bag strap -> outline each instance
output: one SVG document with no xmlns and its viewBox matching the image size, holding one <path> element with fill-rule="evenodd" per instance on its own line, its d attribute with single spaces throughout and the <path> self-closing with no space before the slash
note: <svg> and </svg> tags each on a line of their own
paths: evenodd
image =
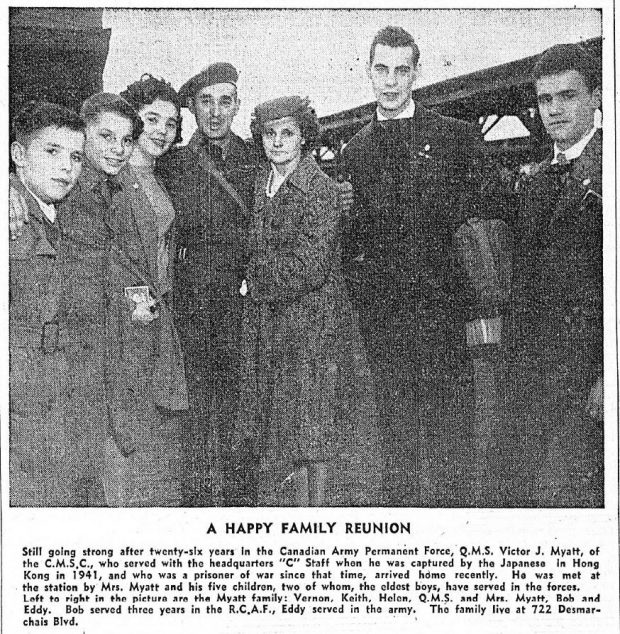
<svg viewBox="0 0 620 634">
<path fill-rule="evenodd" d="M 201 165 L 218 183 L 246 215 L 249 211 L 245 203 L 239 194 L 218 169 L 212 159 L 204 152 L 202 152 L 198 146 L 192 146 L 192 150 L 197 156 Z"/>
</svg>

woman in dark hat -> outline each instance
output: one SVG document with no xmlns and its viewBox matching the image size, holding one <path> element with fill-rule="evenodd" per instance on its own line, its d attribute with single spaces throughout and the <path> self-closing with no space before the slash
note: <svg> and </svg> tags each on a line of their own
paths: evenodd
<svg viewBox="0 0 620 634">
<path fill-rule="evenodd" d="M 346 291 L 340 261 L 340 206 L 337 186 L 319 169 L 311 153 L 319 131 L 317 117 L 308 100 L 296 96 L 276 99 L 255 107 L 251 128 L 257 147 L 263 148 L 266 161 L 257 174 L 248 271 L 240 292 L 245 295 L 244 332 L 244 371 L 238 429 L 239 441 L 249 443 L 258 459 L 258 505 L 286 506 L 378 505 L 380 498 L 382 462 L 380 454 L 373 387 L 355 318 Z"/>
<path fill-rule="evenodd" d="M 172 269 L 174 210 L 168 194 L 154 173 L 156 161 L 180 138 L 181 121 L 179 96 L 169 83 L 146 74 L 120 94 L 142 119 L 143 130 L 136 142 L 128 166 L 119 173 L 120 190 L 117 195 L 117 207 L 123 211 L 115 216 L 117 238 L 124 260 L 114 272 L 115 293 L 124 295 L 115 303 L 111 321 L 121 351 L 112 372 L 114 389 L 112 401 L 115 443 L 107 448 L 108 475 L 106 485 L 109 504 L 117 506 L 179 506 L 181 502 L 181 422 L 175 412 L 187 409 L 188 403 L 182 354 L 170 307 L 170 296 Z"/>
</svg>

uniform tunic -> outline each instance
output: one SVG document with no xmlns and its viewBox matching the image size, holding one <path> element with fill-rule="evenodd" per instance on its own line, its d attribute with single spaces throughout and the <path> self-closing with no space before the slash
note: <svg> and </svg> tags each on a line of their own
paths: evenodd
<svg viewBox="0 0 620 634">
<path fill-rule="evenodd" d="M 245 469 L 243 464 L 232 465 L 230 437 L 236 416 L 239 393 L 241 322 L 242 306 L 239 288 L 245 272 L 248 223 L 248 209 L 251 204 L 255 165 L 247 148 L 241 139 L 232 134 L 225 156 L 215 156 L 216 151 L 197 131 L 188 144 L 163 158 L 158 167 L 177 214 L 177 259 L 175 267 L 174 291 L 179 327 L 185 353 L 190 400 L 190 410 L 184 434 L 185 504 L 203 506 L 228 504 L 243 505 L 252 504 L 252 494 L 245 491 L 246 485 L 236 481 Z M 234 191 L 232 196 L 206 165 L 216 169 Z"/>
</svg>

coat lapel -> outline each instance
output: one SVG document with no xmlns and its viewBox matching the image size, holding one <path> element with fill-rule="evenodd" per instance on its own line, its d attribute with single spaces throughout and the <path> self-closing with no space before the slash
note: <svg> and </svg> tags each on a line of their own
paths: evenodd
<svg viewBox="0 0 620 634">
<path fill-rule="evenodd" d="M 157 251 L 158 239 L 153 210 L 151 204 L 138 181 L 129 169 L 123 175 L 123 184 L 129 205 L 140 242 L 140 247 L 143 259 L 148 264 L 148 275 L 151 280 L 157 280 Z"/>
<path fill-rule="evenodd" d="M 563 187 L 556 204 L 551 222 L 553 223 L 572 214 L 577 213 L 589 189 L 601 195 L 602 147 L 601 135 L 598 131 L 586 146 L 574 165 L 569 178 Z"/>
<path fill-rule="evenodd" d="M 602 135 L 600 131 L 597 131 L 591 140 L 586 146 L 582 154 L 577 160 L 573 169 L 572 177 L 585 187 L 589 187 L 598 194 L 602 194 Z M 583 184 L 587 179 L 590 183 Z"/>
<path fill-rule="evenodd" d="M 36 239 L 35 253 L 39 256 L 47 256 L 54 257 L 58 254 L 56 248 L 52 245 L 48 239 L 44 223 L 43 213 L 38 203 L 15 174 L 9 174 L 11 186 L 17 190 L 24 198 L 28 207 L 28 213 L 32 221 L 32 227 L 37 236 Z"/>
</svg>

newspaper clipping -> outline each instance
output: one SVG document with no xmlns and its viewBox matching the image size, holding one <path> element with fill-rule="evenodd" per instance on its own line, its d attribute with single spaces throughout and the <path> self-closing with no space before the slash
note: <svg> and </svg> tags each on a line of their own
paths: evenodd
<svg viewBox="0 0 620 634">
<path fill-rule="evenodd" d="M 424 9 L 407 2 L 389 10 L 364 3 L 201 7 L 129 3 L 124 7 L 12 5 L 5 14 L 8 58 L 4 66 L 8 218 L 3 241 L 1 453 L 1 632 L 7 634 L 262 632 L 619 632 L 617 347 L 616 310 L 615 7 L 611 1 L 553 2 L 539 8 L 488 2 L 464 5 L 455 0 Z"/>
</svg>

